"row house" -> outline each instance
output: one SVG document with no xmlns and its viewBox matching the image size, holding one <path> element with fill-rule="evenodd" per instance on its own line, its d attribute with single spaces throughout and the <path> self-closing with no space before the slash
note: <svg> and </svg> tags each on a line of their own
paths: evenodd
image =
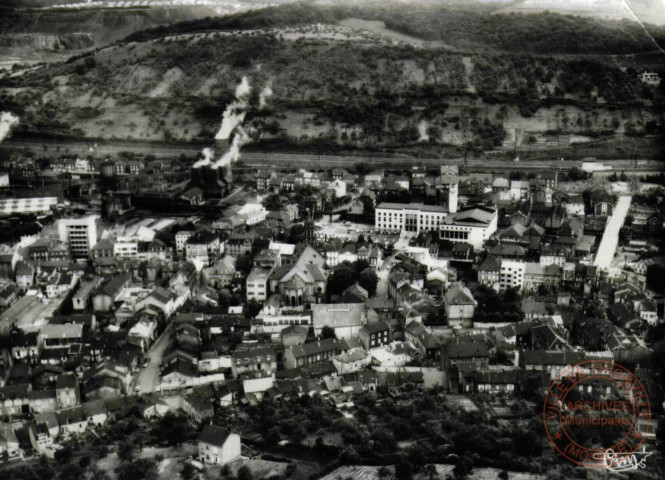
<svg viewBox="0 0 665 480">
<path fill-rule="evenodd" d="M 349 344 L 344 340 L 334 339 L 330 338 L 308 343 L 301 345 L 295 345 L 285 349 L 284 357 L 285 367 L 290 369 L 295 368 L 307 367 L 324 362 L 341 353 L 349 350 Z"/>
<path fill-rule="evenodd" d="M 277 361 L 276 354 L 273 348 L 268 346 L 259 346 L 253 348 L 238 350 L 234 351 L 231 356 L 232 362 L 232 370 L 234 378 L 247 377 L 264 377 L 272 375 L 277 369 Z"/>
</svg>

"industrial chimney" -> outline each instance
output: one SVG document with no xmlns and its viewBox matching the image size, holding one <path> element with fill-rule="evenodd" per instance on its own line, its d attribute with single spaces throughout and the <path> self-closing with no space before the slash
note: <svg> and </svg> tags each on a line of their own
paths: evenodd
<svg viewBox="0 0 665 480">
<path fill-rule="evenodd" d="M 449 188 L 448 195 L 448 213 L 456 213 L 458 209 L 458 183 L 451 183 Z"/>
</svg>

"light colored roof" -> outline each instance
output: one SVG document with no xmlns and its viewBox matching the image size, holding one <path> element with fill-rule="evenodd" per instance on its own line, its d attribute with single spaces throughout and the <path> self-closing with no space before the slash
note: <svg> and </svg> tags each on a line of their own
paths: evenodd
<svg viewBox="0 0 665 480">
<path fill-rule="evenodd" d="M 361 327 L 366 321 L 367 308 L 365 304 L 359 303 L 347 303 L 345 304 L 316 304 L 312 305 L 312 317 L 314 328 L 320 328 L 327 326 L 334 328 L 352 327 L 356 326 Z"/>
<path fill-rule="evenodd" d="M 493 208 L 476 206 L 477 207 L 469 207 L 462 209 L 456 213 L 448 215 L 444 220 L 444 224 L 452 225 L 453 224 L 489 224 L 497 213 Z"/>
<path fill-rule="evenodd" d="M 415 210 L 422 211 L 443 213 L 447 213 L 448 211 L 447 207 L 432 205 L 427 205 L 420 203 L 400 203 L 382 202 L 375 208 L 378 209 L 409 210 Z"/>
<path fill-rule="evenodd" d="M 79 324 L 49 324 L 44 326 L 40 329 L 40 333 L 43 338 L 80 338 L 82 334 L 83 325 Z"/>
<path fill-rule="evenodd" d="M 467 287 L 459 286 L 455 286 L 446 292 L 445 296 L 447 304 L 458 305 L 475 305 L 475 301 L 473 295 Z"/>
</svg>

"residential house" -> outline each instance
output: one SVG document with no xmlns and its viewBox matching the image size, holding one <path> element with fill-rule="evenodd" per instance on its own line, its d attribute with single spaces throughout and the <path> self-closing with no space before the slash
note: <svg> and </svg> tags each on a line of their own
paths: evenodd
<svg viewBox="0 0 665 480">
<path fill-rule="evenodd" d="M 389 325 L 384 321 L 379 321 L 374 323 L 370 323 L 362 327 L 359 333 L 359 338 L 365 349 L 368 350 L 390 344 L 392 341 L 392 333 Z"/>
<path fill-rule="evenodd" d="M 214 416 L 214 407 L 207 399 L 196 393 L 194 393 L 186 396 L 183 402 L 183 410 L 191 419 L 199 423 L 203 423 Z"/>
<path fill-rule="evenodd" d="M 76 406 L 80 404 L 80 394 L 78 380 L 75 374 L 61 374 L 56 378 L 55 395 L 56 393 L 57 407 L 60 409 Z"/>
<path fill-rule="evenodd" d="M 83 407 L 79 406 L 57 411 L 56 414 L 60 428 L 60 434 L 62 438 L 66 438 L 72 435 L 76 435 L 84 433 L 88 427 L 88 418 Z"/>
<path fill-rule="evenodd" d="M 404 336 L 405 340 L 412 343 L 420 352 L 424 354 L 427 359 L 436 360 L 440 359 L 442 341 L 440 337 L 436 335 L 428 328 L 418 321 L 414 320 L 407 323 L 404 332 Z"/>
<path fill-rule="evenodd" d="M 225 465 L 239 458 L 241 454 L 241 440 L 238 434 L 228 432 L 221 427 L 211 424 L 205 425 L 198 439 L 199 460 L 206 464 L 210 464 Z"/>
<path fill-rule="evenodd" d="M 273 375 L 277 368 L 277 359 L 275 350 L 271 347 L 267 346 L 257 346 L 257 347 L 245 349 L 238 349 L 231 354 L 232 364 L 232 370 L 234 378 L 247 377 L 264 377 Z"/>
<path fill-rule="evenodd" d="M 315 364 L 321 363 L 349 349 L 348 343 L 344 340 L 328 338 L 314 342 L 310 342 L 300 345 L 295 345 L 285 349 L 284 358 L 285 368 L 295 368 L 308 367 Z"/>
<path fill-rule="evenodd" d="M 449 326 L 461 326 L 465 328 L 469 328 L 473 327 L 473 320 L 475 309 L 477 303 L 469 289 L 460 284 L 451 287 L 445 294 L 444 303 Z"/>
<path fill-rule="evenodd" d="M 127 273 L 122 273 L 113 277 L 100 287 L 92 297 L 93 305 L 93 310 L 96 312 L 107 312 L 112 311 L 115 307 L 115 302 L 123 289 L 130 283 L 131 275 Z"/>
<path fill-rule="evenodd" d="M 341 375 L 352 373 L 359 371 L 370 365 L 372 361 L 372 357 L 362 348 L 356 348 L 332 357 L 332 361 L 338 374 Z"/>
</svg>

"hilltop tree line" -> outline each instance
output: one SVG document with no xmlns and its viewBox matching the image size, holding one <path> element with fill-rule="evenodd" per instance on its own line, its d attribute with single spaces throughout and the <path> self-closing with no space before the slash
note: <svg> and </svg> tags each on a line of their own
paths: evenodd
<svg viewBox="0 0 665 480">
<path fill-rule="evenodd" d="M 388 28 L 422 39 L 441 42 L 466 51 L 482 50 L 537 53 L 589 53 L 612 54 L 650 52 L 658 49 L 655 41 L 665 46 L 665 28 L 648 25 L 648 35 L 640 24 L 624 21 L 604 21 L 596 19 L 570 16 L 547 12 L 536 14 L 493 14 L 489 11 L 473 10 L 453 10 L 434 5 L 421 6 L 411 5 L 406 9 L 398 5 L 350 5 L 314 6 L 310 4 L 297 3 L 251 11 L 219 18 L 208 18 L 159 27 L 131 35 L 128 40 L 141 41 L 170 35 L 213 30 L 243 30 L 265 28 L 280 28 L 321 23 L 332 24 L 347 18 L 358 18 L 384 21 Z"/>
</svg>

